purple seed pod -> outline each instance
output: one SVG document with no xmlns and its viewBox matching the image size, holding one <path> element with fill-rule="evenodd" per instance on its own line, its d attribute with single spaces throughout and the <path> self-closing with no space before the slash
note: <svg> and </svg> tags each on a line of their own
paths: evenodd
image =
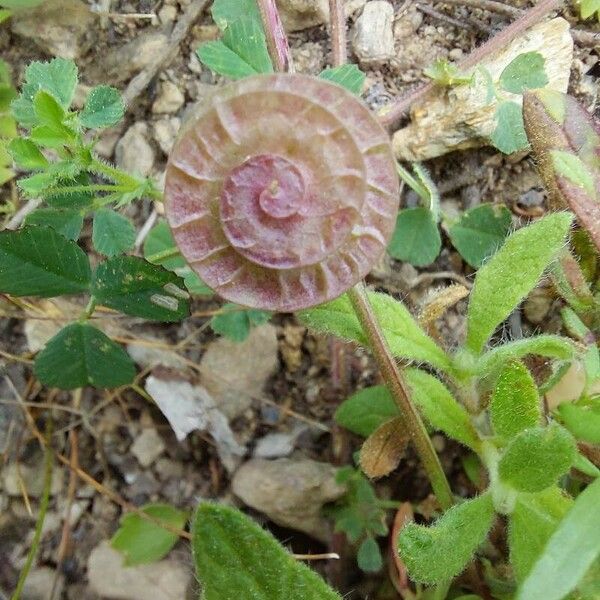
<svg viewBox="0 0 600 600">
<path fill-rule="evenodd" d="M 348 91 L 327 81 L 303 75 L 272 74 L 252 76 L 220 88 L 183 129 L 170 156 L 166 172 L 165 209 L 177 245 L 190 266 L 211 287 L 225 299 L 250 307 L 285 312 L 309 307 L 336 298 L 364 277 L 381 256 L 394 230 L 399 200 L 399 185 L 389 137 L 368 109 Z"/>
</svg>

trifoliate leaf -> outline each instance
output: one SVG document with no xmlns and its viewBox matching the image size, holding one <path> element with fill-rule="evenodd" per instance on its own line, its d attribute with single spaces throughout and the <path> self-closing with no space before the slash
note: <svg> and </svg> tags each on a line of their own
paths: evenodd
<svg viewBox="0 0 600 600">
<path fill-rule="evenodd" d="M 68 239 L 75 241 L 78 239 L 83 225 L 83 216 L 80 211 L 71 209 L 62 209 L 42 208 L 34 211 L 27 215 L 24 221 L 26 225 L 47 225 Z"/>
<path fill-rule="evenodd" d="M 96 251 L 107 256 L 111 257 L 129 250 L 134 246 L 136 233 L 133 223 L 128 219 L 115 211 L 108 209 L 99 209 L 94 215 L 92 237 L 92 241 Z"/>
<path fill-rule="evenodd" d="M 155 562 L 165 557 L 178 541 L 178 535 L 134 513 L 128 513 L 122 517 L 119 529 L 115 533 L 111 540 L 111 546 L 123 554 L 125 567 Z M 150 504 L 140 507 L 143 512 L 176 529 L 182 529 L 185 525 L 188 517 L 187 513 L 167 504 Z"/>
<path fill-rule="evenodd" d="M 438 227 L 430 211 L 423 207 L 400 210 L 397 218 L 395 231 L 388 247 L 388 251 L 392 257 L 409 263 L 415 266 L 426 266 L 432 263 L 438 256 L 441 248 L 441 239 Z"/>
<path fill-rule="evenodd" d="M 73 100 L 78 79 L 78 71 L 77 67 L 73 61 L 61 58 L 56 58 L 48 62 L 40 62 L 36 61 L 29 64 L 25 71 L 25 80 L 27 84 L 36 86 L 36 89 L 45 91 L 51 95 L 57 100 L 64 110 L 68 110 Z"/>
<path fill-rule="evenodd" d="M 123 118 L 125 107 L 123 100 L 118 90 L 109 86 L 102 85 L 92 89 L 88 96 L 83 110 L 80 114 L 80 118 L 81 122 L 84 127 L 98 129 L 110 127 L 116 124 Z"/>
<path fill-rule="evenodd" d="M 99 388 L 112 388 L 130 383 L 135 377 L 135 365 L 123 348 L 114 342 L 99 330 L 86 323 L 72 323 L 64 328 L 49 341 L 37 357 L 34 366 L 35 375 L 44 385 L 65 389 L 74 389 L 89 385 Z"/>
</svg>

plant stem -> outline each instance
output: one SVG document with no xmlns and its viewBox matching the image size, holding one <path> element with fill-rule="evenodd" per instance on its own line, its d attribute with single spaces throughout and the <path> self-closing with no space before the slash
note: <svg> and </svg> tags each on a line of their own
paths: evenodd
<svg viewBox="0 0 600 600">
<path fill-rule="evenodd" d="M 290 51 L 287 37 L 276 5 L 274 0 L 257 0 L 257 4 L 259 9 L 264 30 L 269 54 L 272 60 L 275 71 L 280 72 L 294 72 L 293 60 Z"/>
<path fill-rule="evenodd" d="M 411 399 L 411 391 L 401 371 L 391 353 L 390 349 L 371 306 L 364 283 L 360 283 L 347 292 L 353 308 L 370 345 L 371 350 L 387 386 L 400 412 L 421 460 L 429 478 L 434 492 L 441 507 L 445 510 L 451 507 L 454 502 L 452 492 L 449 484 L 423 422 Z"/>
<path fill-rule="evenodd" d="M 346 19 L 345 11 L 342 0 L 329 0 L 330 22 L 330 26 L 332 45 L 332 62 L 334 67 L 344 65 L 347 61 Z"/>
<path fill-rule="evenodd" d="M 519 18 L 472 52 L 457 65 L 461 71 L 473 67 L 486 57 L 500 50 L 529 28 L 537 23 L 553 10 L 560 6 L 562 0 L 543 0 L 538 4 L 527 11 Z M 379 120 L 385 126 L 390 128 L 400 120 L 416 101 L 421 99 L 428 94 L 435 88 L 435 84 L 431 82 L 418 87 L 400 98 L 390 105 L 383 108 L 378 114 Z"/>
<path fill-rule="evenodd" d="M 14 592 L 10 600 L 19 600 L 23 591 L 24 585 L 38 550 L 41 538 L 44 523 L 49 503 L 52 479 L 53 463 L 53 452 L 49 445 L 45 443 L 44 448 L 45 463 L 43 493 L 40 503 L 38 518 L 36 524 L 34 536 L 26 561 L 22 569 Z M 50 440 L 52 433 L 52 428 L 51 421 L 48 421 L 46 432 L 46 441 Z"/>
</svg>

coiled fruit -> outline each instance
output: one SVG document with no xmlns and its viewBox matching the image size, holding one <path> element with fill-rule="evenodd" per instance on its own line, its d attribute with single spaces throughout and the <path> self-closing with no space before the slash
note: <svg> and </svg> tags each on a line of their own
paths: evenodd
<svg viewBox="0 0 600 600">
<path fill-rule="evenodd" d="M 192 117 L 182 131 L 169 158 L 166 177 L 165 200 L 166 214 L 181 254 L 204 281 L 225 299 L 250 307 L 280 311 L 292 311 L 322 303 L 343 293 L 366 275 L 384 251 L 395 224 L 399 198 L 398 182 L 389 137 L 361 101 L 342 88 L 324 80 L 302 75 L 273 74 L 252 76 L 223 87 Z"/>
</svg>

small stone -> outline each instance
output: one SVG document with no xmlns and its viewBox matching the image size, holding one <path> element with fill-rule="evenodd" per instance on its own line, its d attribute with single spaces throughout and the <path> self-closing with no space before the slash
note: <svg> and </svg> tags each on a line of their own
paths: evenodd
<svg viewBox="0 0 600 600">
<path fill-rule="evenodd" d="M 354 51 L 361 64 L 371 66 L 380 65 L 395 57 L 394 37 L 393 32 L 394 8 L 389 2 L 381 0 L 373 0 L 365 5 L 363 12 L 356 22 L 353 43 Z"/>
<path fill-rule="evenodd" d="M 322 71 L 325 65 L 325 60 L 322 45 L 312 42 L 307 42 L 300 47 L 292 49 L 292 55 L 296 71 L 303 74 L 317 75 Z"/>
<path fill-rule="evenodd" d="M 105 541 L 91 551 L 88 563 L 88 578 L 90 586 L 95 593 L 105 599 L 124 600 L 180 600 L 186 597 L 186 590 L 190 581 L 191 571 L 188 566 L 173 560 L 163 560 L 145 565 L 125 566 L 122 554 L 110 546 L 110 542 Z"/>
<path fill-rule="evenodd" d="M 349 18 L 353 16 L 357 12 L 365 6 L 367 0 L 346 0 L 344 6 L 346 17 Z"/>
<path fill-rule="evenodd" d="M 142 122 L 137 122 L 129 128 L 125 134 L 116 145 L 115 154 L 117 165 L 121 168 L 128 172 L 145 176 L 149 175 L 153 168 L 155 157 L 154 151 L 147 138 L 148 132 L 148 127 L 146 123 Z"/>
<path fill-rule="evenodd" d="M 277 0 L 277 4 L 285 29 L 290 32 L 302 30 L 329 22 L 329 5 L 328 0 Z"/>
<path fill-rule="evenodd" d="M 161 86 L 159 94 L 152 106 L 152 112 L 156 114 L 159 113 L 164 113 L 171 114 L 177 112 L 182 107 L 185 102 L 185 97 L 181 90 L 171 81 L 164 81 Z"/>
<path fill-rule="evenodd" d="M 323 505 L 336 500 L 343 496 L 346 490 L 335 481 L 336 469 L 329 464 L 317 462 L 309 459 L 291 459 L 284 458 L 272 461 L 259 459 L 252 459 L 241 466 L 235 474 L 232 481 L 232 490 L 245 504 L 265 514 L 277 524 L 304 532 L 323 542 L 329 538 L 329 528 L 321 513 Z"/>
<path fill-rule="evenodd" d="M 44 459 L 40 454 L 37 464 L 33 466 L 21 464 L 17 467 L 16 463 L 11 463 L 4 467 L 2 474 L 2 485 L 4 492 L 13 497 L 22 497 L 24 488 L 29 496 L 37 498 L 41 496 L 43 492 L 44 480 Z M 53 469 L 50 493 L 53 496 L 58 494 L 62 491 L 64 471 L 57 469 Z"/>
<path fill-rule="evenodd" d="M 55 597 L 61 597 L 64 586 L 64 578 L 61 574 L 57 574 L 55 570 L 48 567 L 39 567 L 31 570 L 26 579 L 22 593 L 23 600 L 47 600 L 49 591 L 53 588 L 56 579 L 57 585 L 55 591 Z"/>
<path fill-rule="evenodd" d="M 130 450 L 137 459 L 141 466 L 148 467 L 164 452 L 165 448 L 163 440 L 154 428 L 143 429 L 145 430 L 136 438 Z"/>
<path fill-rule="evenodd" d="M 271 459 L 287 457 L 293 452 L 296 440 L 305 428 L 301 427 L 290 433 L 270 433 L 259 439 L 256 444 L 253 454 L 254 458 L 260 458 Z"/>
<path fill-rule="evenodd" d="M 165 5 L 160 9 L 158 13 L 158 17 L 161 23 L 165 25 L 172 23 L 176 20 L 178 12 L 176 7 L 171 5 Z"/>
<path fill-rule="evenodd" d="M 275 326 L 266 324 L 252 329 L 247 339 L 243 342 L 234 342 L 223 337 L 211 343 L 200 362 L 200 370 L 202 374 L 202 382 L 212 396 L 218 409 L 231 419 L 241 415 L 251 406 L 253 398 L 261 398 L 265 383 L 278 366 L 278 344 Z"/>
<path fill-rule="evenodd" d="M 91 45 L 92 41 L 90 36 L 97 18 L 81 0 L 47 0 L 34 9 L 15 11 L 11 19 L 11 26 L 13 33 L 31 40 L 35 44 L 43 51 L 53 56 L 74 60 L 80 58 Z"/>
<path fill-rule="evenodd" d="M 169 154 L 174 144 L 177 135 L 181 126 L 181 120 L 177 117 L 168 118 L 162 119 L 154 123 L 153 130 L 154 128 L 154 138 L 165 155 Z"/>
<path fill-rule="evenodd" d="M 129 344 L 127 347 L 127 352 L 140 368 L 161 366 L 179 370 L 185 370 L 187 366 L 186 362 L 180 355 L 173 351 L 161 347 L 143 344 Z M 144 338 L 144 341 L 153 341 L 160 342 L 160 340 L 152 338 Z"/>
<path fill-rule="evenodd" d="M 449 51 L 448 55 L 449 59 L 453 61 L 458 61 L 462 59 L 464 54 L 462 49 L 460 48 L 455 48 Z"/>
</svg>

